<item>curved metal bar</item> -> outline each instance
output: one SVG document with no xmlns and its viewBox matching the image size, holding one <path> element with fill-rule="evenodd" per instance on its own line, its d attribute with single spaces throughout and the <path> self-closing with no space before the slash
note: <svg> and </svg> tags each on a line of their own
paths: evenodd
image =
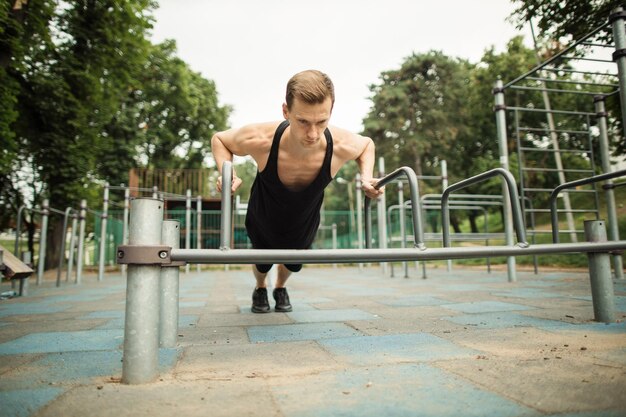
<svg viewBox="0 0 626 417">
<path fill-rule="evenodd" d="M 426 248 L 424 241 L 421 214 L 421 209 L 419 200 L 419 189 L 417 176 L 411 168 L 405 166 L 397 169 L 384 177 L 378 181 L 375 187 L 377 189 L 391 182 L 402 175 L 406 175 L 409 185 L 411 206 L 417 209 L 412 210 L 412 219 L 414 231 L 414 246 L 422 250 Z M 371 248 L 371 215 L 370 210 L 371 202 L 371 198 L 366 198 L 364 210 L 365 212 L 366 244 L 366 248 Z"/>
<path fill-rule="evenodd" d="M 232 182 L 232 162 L 228 161 L 225 161 L 222 166 L 222 202 L 221 213 L 221 237 L 220 250 L 229 249 L 231 246 L 232 212 L 232 198 L 231 194 Z"/>
<path fill-rule="evenodd" d="M 515 179 L 511 173 L 503 168 L 496 168 L 450 185 L 445 189 L 442 195 L 442 226 L 444 247 L 450 247 L 450 229 L 449 224 L 450 220 L 449 207 L 449 197 L 452 192 L 486 180 L 499 175 L 503 178 L 507 185 L 508 192 L 512 210 L 514 227 L 517 235 L 518 243 L 519 247 L 527 247 L 528 243 L 526 240 L 524 223 Z"/>
<path fill-rule="evenodd" d="M 559 193 L 564 189 L 576 187 L 581 185 L 585 185 L 610 179 L 622 176 L 626 176 L 626 170 L 621 170 L 613 172 L 602 174 L 582 179 L 564 183 L 556 187 L 551 193 L 549 199 L 552 227 L 552 233 L 553 243 L 559 243 L 558 215 L 556 199 Z"/>
</svg>

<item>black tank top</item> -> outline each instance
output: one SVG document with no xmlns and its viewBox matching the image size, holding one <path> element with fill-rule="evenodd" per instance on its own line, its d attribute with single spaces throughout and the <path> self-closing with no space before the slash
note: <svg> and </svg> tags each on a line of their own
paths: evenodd
<svg viewBox="0 0 626 417">
<path fill-rule="evenodd" d="M 278 127 L 274 136 L 266 167 L 262 172 L 258 172 L 254 182 L 252 186 L 245 223 L 248 235 L 255 249 L 310 249 L 320 223 L 320 211 L 324 195 L 324 190 L 332 179 L 331 172 L 331 163 L 333 152 L 333 145 L 331 133 L 327 128 L 324 133 L 327 143 L 326 151 L 323 163 L 317 176 L 310 185 L 300 191 L 292 191 L 286 188 L 280 180 L 277 167 L 280 140 L 285 130 L 289 125 L 289 121 L 284 121 Z"/>
</svg>

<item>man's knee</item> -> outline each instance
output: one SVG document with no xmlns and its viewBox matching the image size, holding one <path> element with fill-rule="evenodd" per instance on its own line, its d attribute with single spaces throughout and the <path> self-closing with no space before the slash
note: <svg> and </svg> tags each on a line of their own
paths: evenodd
<svg viewBox="0 0 626 417">
<path fill-rule="evenodd" d="M 273 264 L 256 264 L 255 266 L 258 272 L 263 273 L 263 274 L 269 272 L 270 269 L 272 268 Z"/>
<path fill-rule="evenodd" d="M 284 265 L 289 271 L 294 272 L 299 272 L 302 268 L 303 265 L 301 264 L 286 264 Z"/>
</svg>

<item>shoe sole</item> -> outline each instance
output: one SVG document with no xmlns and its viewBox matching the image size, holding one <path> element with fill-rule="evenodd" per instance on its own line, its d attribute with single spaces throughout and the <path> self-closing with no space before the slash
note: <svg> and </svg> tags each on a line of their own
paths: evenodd
<svg viewBox="0 0 626 417">
<path fill-rule="evenodd" d="M 269 307 L 266 309 L 260 309 L 253 307 L 252 306 L 251 311 L 254 313 L 261 314 L 265 313 L 269 313 L 271 311 Z"/>
<path fill-rule="evenodd" d="M 275 312 L 291 312 L 292 310 L 291 306 L 290 308 L 282 309 L 284 308 L 275 308 Z"/>
</svg>

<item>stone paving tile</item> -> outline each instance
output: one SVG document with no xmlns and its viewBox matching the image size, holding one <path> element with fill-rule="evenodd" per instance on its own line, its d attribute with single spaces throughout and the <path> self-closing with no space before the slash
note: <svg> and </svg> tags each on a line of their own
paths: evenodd
<svg viewBox="0 0 626 417">
<path fill-rule="evenodd" d="M 62 394 L 65 391 L 61 388 L 55 387 L 46 387 L 42 388 L 36 388 L 16 390 L 6 391 L 0 391 L 0 403 L 2 406 L 2 415 L 14 417 L 27 417 Z"/>
<path fill-rule="evenodd" d="M 342 323 L 337 323 L 325 322 L 323 323 L 307 323 L 291 324 L 275 326 L 253 326 L 248 328 L 248 332 L 249 338 L 252 343 L 265 342 L 279 342 L 290 341 L 317 340 L 342 337 L 359 336 L 363 334 L 353 328 Z"/>
<path fill-rule="evenodd" d="M 439 337 L 426 333 L 338 338 L 326 340 L 320 340 L 319 343 L 343 361 L 350 364 L 362 366 L 388 363 L 411 362 L 422 362 L 472 356 L 480 353 L 474 350 L 461 347 Z"/>
<path fill-rule="evenodd" d="M 345 416 L 352 415 L 377 417 L 382 416 L 475 416 L 499 416 L 503 417 L 538 416 L 537 412 L 499 395 L 487 391 L 460 378 L 425 364 L 398 364 L 363 368 L 347 369 L 308 376 L 300 381 L 279 381 L 271 383 L 271 388 L 284 415 L 303 416 Z M 311 391 L 311 385 L 318 388 Z"/>
<path fill-rule="evenodd" d="M 0 355 L 28 353 L 73 352 L 71 351 L 97 350 L 106 350 L 117 349 L 123 342 L 123 330 L 90 330 L 92 331 L 35 333 L 24 336 L 15 340 L 0 344 Z"/>
<path fill-rule="evenodd" d="M 295 311 L 286 314 L 297 323 L 332 322 L 354 320 L 368 320 L 375 319 L 376 316 L 358 309 L 343 309 L 339 310 L 317 310 Z"/>
<path fill-rule="evenodd" d="M 529 310 L 533 308 L 526 306 L 517 304 L 494 301 L 474 301 L 476 302 L 453 304 L 445 304 L 443 307 L 457 311 L 468 313 L 478 313 L 501 312 L 510 311 Z"/>
</svg>

